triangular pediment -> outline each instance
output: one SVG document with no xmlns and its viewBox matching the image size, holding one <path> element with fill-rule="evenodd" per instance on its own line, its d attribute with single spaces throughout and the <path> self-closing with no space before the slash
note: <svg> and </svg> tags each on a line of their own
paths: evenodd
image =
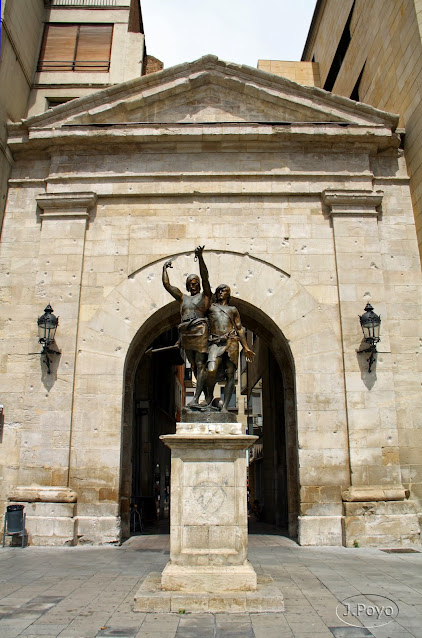
<svg viewBox="0 0 422 638">
<path fill-rule="evenodd" d="M 129 123 L 141 122 L 146 123 L 262 122 L 341 122 L 373 126 L 380 125 L 395 129 L 398 120 L 396 116 L 327 92 L 321 89 L 301 85 L 279 76 L 250 67 L 223 62 L 214 56 L 208 55 L 194 62 L 180 65 L 126 82 L 64 104 L 41 115 L 32 117 L 23 122 L 24 128 L 48 128 L 66 125 L 85 125 Z"/>
</svg>

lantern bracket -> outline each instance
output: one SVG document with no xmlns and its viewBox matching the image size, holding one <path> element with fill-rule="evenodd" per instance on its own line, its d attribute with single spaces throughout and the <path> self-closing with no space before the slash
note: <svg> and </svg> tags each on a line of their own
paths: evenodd
<svg viewBox="0 0 422 638">
<path fill-rule="evenodd" d="M 368 364 L 368 371 L 370 374 L 372 367 L 372 366 L 375 360 L 375 355 L 378 354 L 377 348 L 375 343 L 363 350 L 357 350 L 358 354 L 366 353 L 370 353 L 370 355 L 367 360 Z"/>
<path fill-rule="evenodd" d="M 40 354 L 42 358 L 43 355 L 44 357 L 44 361 L 47 367 L 47 373 L 51 375 L 51 365 L 52 359 L 48 356 L 53 354 L 58 355 L 62 354 L 58 351 L 50 349 L 45 343 Z"/>
</svg>

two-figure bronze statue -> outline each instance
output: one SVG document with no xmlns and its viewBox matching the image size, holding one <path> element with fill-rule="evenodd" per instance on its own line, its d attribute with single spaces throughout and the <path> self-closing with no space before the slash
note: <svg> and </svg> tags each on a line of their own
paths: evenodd
<svg viewBox="0 0 422 638">
<path fill-rule="evenodd" d="M 228 408 L 235 386 L 235 373 L 237 368 L 240 342 L 243 348 L 247 361 L 252 361 L 255 354 L 248 346 L 237 308 L 230 305 L 230 287 L 225 284 L 218 285 L 213 296 L 210 286 L 208 272 L 203 256 L 204 246 L 198 246 L 195 251 L 195 258 L 199 263 L 200 276 L 191 273 L 186 280 L 186 288 L 189 294 L 184 294 L 176 287 L 170 284 L 168 269 L 172 267 L 172 261 L 166 262 L 163 267 L 162 280 L 164 287 L 180 303 L 181 321 L 179 328 L 179 345 L 185 350 L 186 356 L 191 365 L 196 378 L 196 388 L 194 397 L 188 407 L 195 409 L 200 407 L 213 409 L 214 389 L 217 381 L 225 379 L 224 400 L 220 408 L 221 412 L 228 412 Z M 206 404 L 200 405 L 199 400 L 203 391 Z M 202 282 L 202 292 L 201 287 L 200 277 Z"/>
</svg>

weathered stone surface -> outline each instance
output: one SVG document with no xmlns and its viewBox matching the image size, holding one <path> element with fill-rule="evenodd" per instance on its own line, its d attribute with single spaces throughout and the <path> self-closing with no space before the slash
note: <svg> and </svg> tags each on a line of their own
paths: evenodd
<svg viewBox="0 0 422 638">
<path fill-rule="evenodd" d="M 231 420 L 227 422 L 220 420 L 209 421 L 201 420 L 200 422 L 190 421 L 183 421 L 176 424 L 176 434 L 207 434 L 212 435 L 219 434 L 228 435 L 226 434 L 235 435 L 241 435 L 242 431 L 241 424 Z M 235 416 L 234 414 L 229 416 Z"/>
<path fill-rule="evenodd" d="M 75 503 L 77 500 L 77 495 L 75 491 L 69 488 L 64 487 L 44 486 L 31 485 L 29 486 L 18 486 L 12 489 L 9 495 L 9 500 L 13 501 L 57 503 Z"/>
<path fill-rule="evenodd" d="M 407 547 L 420 544 L 420 526 L 417 512 L 418 508 L 416 503 L 409 501 L 396 502 L 392 501 L 375 501 L 373 502 L 345 503 L 345 514 L 343 522 L 344 528 L 344 543 L 346 547 L 351 547 L 357 544 L 363 547 Z"/>
<path fill-rule="evenodd" d="M 171 472 L 170 561 L 163 573 L 163 588 L 185 591 L 195 582 L 198 591 L 222 591 L 235 581 L 237 589 L 254 589 L 256 585 L 256 576 L 252 568 L 246 563 L 247 555 L 246 461 L 246 449 L 256 441 L 258 437 L 235 434 L 214 433 L 217 427 L 223 427 L 223 424 L 216 424 L 211 433 L 194 432 L 184 433 L 183 423 L 177 433 L 160 437 L 172 451 Z M 198 431 L 203 429 L 197 424 L 193 424 Z M 232 429 L 234 424 L 225 424 Z"/>
<path fill-rule="evenodd" d="M 397 501 L 404 500 L 406 496 L 405 489 L 401 486 L 390 485 L 392 486 L 373 485 L 371 486 L 351 487 L 343 492 L 342 495 L 343 501 L 348 501 L 352 502 L 359 501 Z"/>
<path fill-rule="evenodd" d="M 161 587 L 161 574 L 153 572 L 149 574 L 135 595 L 134 611 L 143 612 L 159 612 L 172 611 L 178 613 L 181 609 L 189 613 L 196 612 L 223 613 L 256 612 L 283 612 L 285 609 L 283 595 L 270 577 L 263 582 L 259 578 L 257 587 L 255 591 L 222 592 L 218 593 L 165 591 Z"/>
<path fill-rule="evenodd" d="M 342 529 L 342 516 L 313 516 L 307 515 L 299 517 L 299 537 L 301 545 L 320 545 L 325 546 L 338 545 L 342 545 L 343 534 Z"/>
<path fill-rule="evenodd" d="M 257 575 L 247 559 L 246 463 L 246 450 L 256 441 L 258 437 L 226 433 L 216 433 L 216 425 L 220 428 L 233 429 L 233 424 L 215 424 L 209 433 L 209 424 L 180 424 L 176 434 L 160 437 L 172 451 L 170 539 L 170 560 L 162 572 L 160 583 L 160 589 L 169 593 L 171 610 L 177 605 L 198 611 L 218 610 L 247 611 L 245 595 L 239 597 L 239 592 L 254 592 L 257 588 Z M 153 606 L 165 604 L 166 597 L 145 593 L 145 583 L 135 598 L 135 609 L 140 611 L 146 608 L 150 599 Z M 255 602 L 258 606 L 262 604 L 261 598 Z"/>
<path fill-rule="evenodd" d="M 257 587 L 257 576 L 251 565 L 247 562 L 242 565 L 231 566 L 223 565 L 218 567 L 212 566 L 193 566 L 172 564 L 168 564 L 162 572 L 161 581 L 161 588 L 164 590 L 194 593 L 213 593 L 245 591 L 254 591 Z"/>
</svg>

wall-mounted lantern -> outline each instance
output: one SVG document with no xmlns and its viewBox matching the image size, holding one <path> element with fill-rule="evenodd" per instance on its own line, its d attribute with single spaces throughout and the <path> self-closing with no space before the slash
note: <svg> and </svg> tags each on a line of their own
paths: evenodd
<svg viewBox="0 0 422 638">
<path fill-rule="evenodd" d="M 365 341 L 369 346 L 367 349 L 358 351 L 361 353 L 371 353 L 367 360 L 369 365 L 368 368 L 368 372 L 370 373 L 377 352 L 376 345 L 380 340 L 380 330 L 381 318 L 374 312 L 371 304 L 367 303 L 365 307 L 365 313 L 360 316 L 360 322 Z"/>
<path fill-rule="evenodd" d="M 38 326 L 38 337 L 39 343 L 43 345 L 43 348 L 40 354 L 44 356 L 48 374 L 50 374 L 50 361 L 49 354 L 59 354 L 58 352 L 49 348 L 49 347 L 54 341 L 59 319 L 53 314 L 53 310 L 50 304 L 48 304 L 44 311 L 43 315 L 39 317 L 37 322 Z"/>
</svg>

